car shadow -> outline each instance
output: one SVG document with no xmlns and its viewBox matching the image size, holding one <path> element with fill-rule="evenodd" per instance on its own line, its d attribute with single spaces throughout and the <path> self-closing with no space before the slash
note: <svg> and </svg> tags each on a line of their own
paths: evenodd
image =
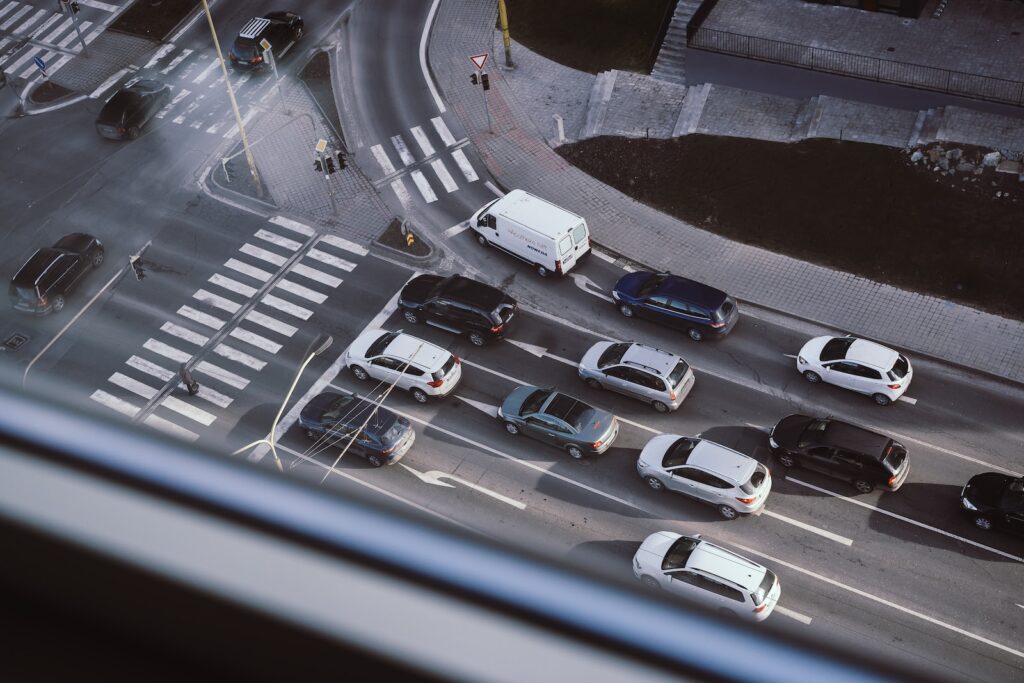
<svg viewBox="0 0 1024 683">
<path fill-rule="evenodd" d="M 768 435 L 767 431 L 754 427 L 729 425 L 712 427 L 701 432 L 701 437 L 708 440 L 746 455 L 769 467 L 773 465 L 771 453 L 768 444 Z"/>
<path fill-rule="evenodd" d="M 613 580 L 628 583 L 638 583 L 632 572 L 632 559 L 643 539 L 633 540 L 607 540 L 587 541 L 576 544 L 562 558 L 570 566 L 599 574 Z"/>
<path fill-rule="evenodd" d="M 238 420 L 225 437 L 225 442 L 229 444 L 245 444 L 266 437 L 276 415 L 279 406 L 269 403 L 262 403 L 251 408 L 240 416 Z M 200 382 L 199 393 L 196 397 L 190 397 L 186 389 L 180 385 L 173 390 L 172 395 L 188 403 L 206 403 L 200 399 L 204 388 Z"/>
</svg>

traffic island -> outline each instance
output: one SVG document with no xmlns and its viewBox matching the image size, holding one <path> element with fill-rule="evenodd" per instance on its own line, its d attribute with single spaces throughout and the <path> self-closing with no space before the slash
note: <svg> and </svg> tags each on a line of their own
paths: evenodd
<svg viewBox="0 0 1024 683">
<path fill-rule="evenodd" d="M 51 81 L 47 80 L 32 88 L 27 95 L 27 99 L 31 104 L 40 105 L 52 104 L 70 96 L 75 95 L 75 92 L 58 84 Z"/>
<path fill-rule="evenodd" d="M 433 255 L 434 249 L 424 238 L 423 234 L 408 222 L 395 218 L 389 224 L 378 238 L 373 241 L 373 245 L 383 249 L 392 254 L 418 262 L 425 262 Z"/>
</svg>

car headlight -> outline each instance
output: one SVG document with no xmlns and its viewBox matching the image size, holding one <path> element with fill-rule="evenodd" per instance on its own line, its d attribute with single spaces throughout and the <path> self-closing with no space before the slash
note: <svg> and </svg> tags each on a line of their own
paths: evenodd
<svg viewBox="0 0 1024 683">
<path fill-rule="evenodd" d="M 972 511 L 977 511 L 978 508 L 968 499 L 966 497 L 962 497 L 961 500 L 962 506 L 966 509 Z"/>
<path fill-rule="evenodd" d="M 779 444 L 775 441 L 773 437 L 769 437 L 769 444 L 771 448 L 778 448 Z"/>
<path fill-rule="evenodd" d="M 797 359 L 798 364 L 805 365 L 807 364 L 807 362 L 802 356 L 798 356 Z"/>
<path fill-rule="evenodd" d="M 649 465 L 645 462 L 641 460 L 638 460 L 637 465 L 638 468 L 642 468 L 645 469 L 649 467 Z"/>
</svg>

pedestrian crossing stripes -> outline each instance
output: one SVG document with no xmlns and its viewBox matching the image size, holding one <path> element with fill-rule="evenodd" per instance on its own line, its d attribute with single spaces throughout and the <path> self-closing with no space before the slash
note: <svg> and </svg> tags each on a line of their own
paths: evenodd
<svg viewBox="0 0 1024 683">
<path fill-rule="evenodd" d="M 467 181 L 471 183 L 479 179 L 472 166 L 461 149 L 457 149 L 452 152 L 452 156 Z"/>
<path fill-rule="evenodd" d="M 403 138 L 399 135 L 391 136 L 391 141 L 402 162 L 402 166 L 409 166 L 414 164 L 415 160 L 409 151 Z"/>
<path fill-rule="evenodd" d="M 426 135 L 420 126 L 415 126 L 410 129 L 425 158 L 435 155 L 435 151 Z"/>
<path fill-rule="evenodd" d="M 431 121 L 437 133 L 444 143 L 446 147 L 450 147 L 456 144 L 456 140 L 441 117 L 435 117 L 431 119 Z"/>
<path fill-rule="evenodd" d="M 437 197 L 421 171 L 416 170 L 411 172 L 411 176 L 415 184 L 426 202 L 431 203 L 437 201 Z"/>
<path fill-rule="evenodd" d="M 199 435 L 155 414 L 150 414 L 144 419 L 144 423 L 168 435 L 178 439 L 191 442 L 198 439 Z"/>
<path fill-rule="evenodd" d="M 454 180 L 440 159 L 436 159 L 431 162 L 431 166 L 440 180 L 446 191 L 450 193 L 456 191 L 458 187 Z"/>
</svg>

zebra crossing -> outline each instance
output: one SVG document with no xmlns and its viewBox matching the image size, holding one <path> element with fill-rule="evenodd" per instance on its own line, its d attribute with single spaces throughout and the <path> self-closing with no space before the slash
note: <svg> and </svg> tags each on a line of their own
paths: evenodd
<svg viewBox="0 0 1024 683">
<path fill-rule="evenodd" d="M 311 227 L 283 216 L 274 216 L 254 234 L 176 310 L 125 364 L 110 375 L 105 385 L 91 393 L 92 400 L 118 413 L 186 441 L 194 441 L 221 416 L 298 331 L 300 323 L 307 322 L 369 251 L 364 247 L 334 235 L 318 235 Z M 190 363 L 200 351 L 203 359 L 191 368 L 202 387 L 198 394 L 183 402 L 180 390 L 161 395 L 168 382 L 178 383 L 180 363 Z"/>
<path fill-rule="evenodd" d="M 460 186 L 456 178 L 461 176 L 468 185 L 477 181 L 479 177 L 462 148 L 469 143 L 466 139 L 456 140 L 442 118 L 438 116 L 431 119 L 432 134 L 442 143 L 438 152 L 427 130 L 417 124 L 407 130 L 418 152 L 419 159 L 402 133 L 390 136 L 390 155 L 383 143 L 372 145 L 370 150 L 382 173 L 382 177 L 373 183 L 378 186 L 389 185 L 402 204 L 407 207 L 413 200 L 405 179 L 411 179 L 413 185 L 426 203 L 438 202 L 438 197 L 457 191 Z M 449 170 L 452 163 L 457 172 Z"/>
</svg>

